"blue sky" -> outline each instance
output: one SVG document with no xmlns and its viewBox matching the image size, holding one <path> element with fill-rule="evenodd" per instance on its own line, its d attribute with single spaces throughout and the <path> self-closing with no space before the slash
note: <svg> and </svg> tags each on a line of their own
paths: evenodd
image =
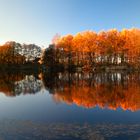
<svg viewBox="0 0 140 140">
<path fill-rule="evenodd" d="M 113 28 L 117 28 L 119 31 L 123 28 L 128 28 L 135 27 L 140 28 L 140 0 L 0 0 L 0 43 L 6 41 L 13 40 L 22 43 L 34 43 L 41 46 L 47 46 L 51 41 L 53 37 L 56 33 L 63 35 L 70 33 L 71 34 L 75 34 L 78 32 L 86 30 L 93 30 L 97 32 L 101 30 L 107 30 Z"/>
</svg>

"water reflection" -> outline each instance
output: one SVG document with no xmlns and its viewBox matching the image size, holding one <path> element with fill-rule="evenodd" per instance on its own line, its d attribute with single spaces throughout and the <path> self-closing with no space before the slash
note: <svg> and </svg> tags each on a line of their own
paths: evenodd
<svg viewBox="0 0 140 140">
<path fill-rule="evenodd" d="M 38 74 L 24 73 L 25 72 L 19 73 L 5 73 L 7 72 L 0 74 L 0 92 L 2 92 L 7 96 L 16 96 L 22 94 L 34 94 L 40 91 L 42 87 L 43 84 L 42 83 L 41 79 L 38 78 Z"/>
<path fill-rule="evenodd" d="M 11 72 L 4 72 L 0 74 L 0 91 L 6 95 L 1 94 L 0 107 L 0 139 L 8 140 L 10 139 L 33 140 L 103 140 L 107 139 L 111 140 L 122 139 L 131 139 L 136 140 L 140 139 L 140 118 L 139 120 L 140 112 L 136 110 L 140 110 L 140 73 L 115 72 L 109 73 L 43 73 L 21 72 L 9 73 Z M 130 111 L 124 111 L 116 108 L 121 108 L 124 110 L 132 110 Z M 31 94 L 34 96 L 18 96 L 21 95 L 29 95 Z M 102 110 L 95 106 L 108 109 Z M 13 97 L 15 98 L 7 98 L 6 96 Z M 44 94 L 40 94 L 45 90 Z M 85 109 L 90 108 L 92 109 Z"/>
<path fill-rule="evenodd" d="M 25 78 L 19 81 L 16 81 L 14 85 L 15 85 L 14 91 L 16 95 L 19 94 L 24 93 L 22 94 L 26 94 L 30 93 L 30 94 L 39 92 L 41 90 L 42 86 L 42 81 L 41 80 L 36 78 L 32 75 L 27 75 L 24 77 Z"/>
<path fill-rule="evenodd" d="M 5 73 L 0 75 L 0 91 L 4 93 L 7 96 L 14 96 L 22 94 L 34 94 L 39 92 L 43 88 L 49 91 L 50 94 L 52 94 L 53 99 L 58 103 L 64 102 L 68 104 L 76 104 L 77 106 L 81 106 L 87 108 L 92 108 L 98 106 L 101 108 L 107 108 L 115 110 L 120 107 L 124 110 L 128 110 L 135 111 L 140 109 L 140 73 L 115 72 L 109 73 L 54 73 L 43 73 L 45 74 L 39 73 L 27 73 L 21 72 L 23 73 Z"/>
<path fill-rule="evenodd" d="M 44 83 L 46 88 L 50 90 L 51 93 L 53 93 L 53 97 L 56 102 L 64 102 L 68 104 L 74 104 L 88 108 L 92 108 L 96 106 L 98 106 L 101 108 L 107 108 L 115 110 L 116 109 L 120 107 L 125 110 L 129 110 L 134 111 L 140 109 L 140 75 L 139 73 L 135 73 L 135 74 L 123 72 L 117 73 L 118 72 L 115 72 L 111 73 L 93 73 L 95 74 L 88 73 L 82 74 L 84 73 L 76 73 L 72 74 L 68 73 L 60 73 L 54 76 L 55 75 L 49 75 L 49 79 L 46 74 L 44 77 L 43 81 Z M 53 78 L 50 77 L 54 77 L 50 84 L 49 80 Z"/>
</svg>

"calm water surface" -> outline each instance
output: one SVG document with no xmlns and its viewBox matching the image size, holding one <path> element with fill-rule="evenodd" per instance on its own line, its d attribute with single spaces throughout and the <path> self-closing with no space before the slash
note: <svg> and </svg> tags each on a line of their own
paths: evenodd
<svg viewBox="0 0 140 140">
<path fill-rule="evenodd" d="M 36 140 L 107 140 L 122 140 L 126 139 L 133 140 L 140 140 L 140 73 L 117 72 L 99 73 L 72 73 L 74 74 L 66 73 L 49 74 L 47 73 L 23 73 L 1 73 L 0 78 L 0 140 L 19 140 L 31 139 Z"/>
</svg>

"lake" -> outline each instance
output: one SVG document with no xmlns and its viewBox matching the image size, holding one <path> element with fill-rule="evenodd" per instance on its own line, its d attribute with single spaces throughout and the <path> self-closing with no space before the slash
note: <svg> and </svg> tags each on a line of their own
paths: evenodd
<svg viewBox="0 0 140 140">
<path fill-rule="evenodd" d="M 140 73 L 136 72 L 134 73 L 125 71 L 121 71 L 115 72 L 81 73 L 43 73 L 21 72 L 1 72 L 0 77 L 0 140 L 32 140 L 30 139 L 37 140 L 125 140 L 140 140 Z"/>
</svg>

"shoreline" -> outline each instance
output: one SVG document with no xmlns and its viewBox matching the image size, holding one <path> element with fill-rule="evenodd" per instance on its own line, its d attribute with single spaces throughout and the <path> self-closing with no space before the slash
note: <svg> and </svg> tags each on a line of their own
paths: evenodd
<svg viewBox="0 0 140 140">
<path fill-rule="evenodd" d="M 63 68 L 65 67 L 57 65 L 51 66 L 46 66 L 42 64 L 13 64 L 4 65 L 0 64 L 0 71 L 24 71 L 41 72 L 66 72 L 64 71 L 71 72 L 98 72 L 102 71 L 106 72 L 121 71 L 136 72 L 134 71 L 139 72 L 140 72 L 140 68 L 128 65 L 112 65 L 108 66 L 104 65 L 99 65 L 91 67 L 87 69 L 85 67 L 73 66 L 70 67 L 70 66 Z"/>
</svg>

